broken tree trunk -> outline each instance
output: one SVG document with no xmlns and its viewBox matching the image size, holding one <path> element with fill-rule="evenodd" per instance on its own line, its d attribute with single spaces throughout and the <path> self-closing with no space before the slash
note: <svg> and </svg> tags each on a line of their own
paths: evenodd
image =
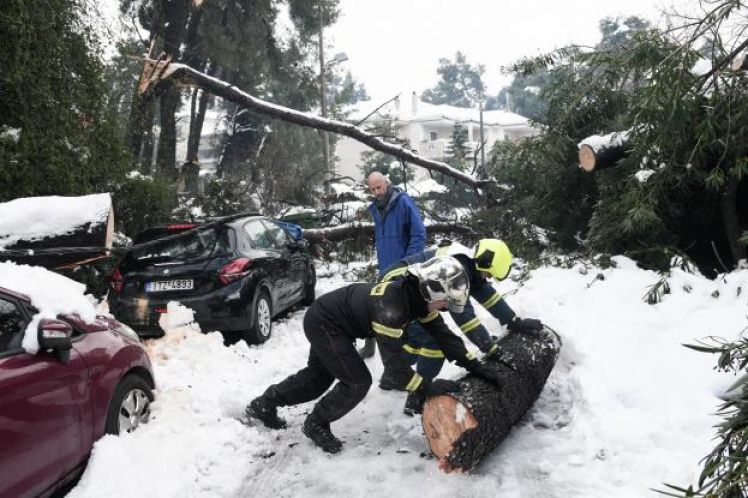
<svg viewBox="0 0 748 498">
<path fill-rule="evenodd" d="M 0 260 L 8 260 L 21 264 L 37 265 L 52 269 L 70 268 L 102 258 L 107 257 L 112 244 L 114 223 L 111 196 L 107 193 L 75 197 L 63 197 L 57 196 L 22 198 L 0 204 Z"/>
<path fill-rule="evenodd" d="M 578 144 L 579 150 L 579 158 L 580 166 L 585 172 L 590 172 L 615 166 L 627 153 L 626 147 L 627 143 L 627 132 L 615 132 L 602 136 L 594 135 L 586 138 Z"/>
<path fill-rule="evenodd" d="M 183 64 L 173 63 L 169 60 L 149 60 L 145 62 L 138 89 L 141 94 L 151 91 L 157 91 L 160 87 L 174 83 L 179 86 L 197 87 L 219 96 L 240 106 L 271 117 L 295 124 L 348 136 L 378 151 L 390 154 L 403 160 L 431 170 L 440 172 L 474 188 L 489 188 L 494 184 L 488 180 L 479 180 L 442 162 L 422 157 L 410 150 L 384 141 L 375 135 L 349 123 L 321 117 L 265 101 L 240 90 L 227 82 L 203 73 Z"/>
<path fill-rule="evenodd" d="M 312 244 L 340 241 L 356 237 L 374 237 L 374 223 L 368 222 L 355 222 L 353 223 L 348 223 L 329 228 L 307 229 L 303 229 L 303 237 Z M 476 235 L 469 227 L 458 225 L 451 223 L 427 223 L 425 226 L 429 233 L 459 233 L 467 235 Z"/>
<path fill-rule="evenodd" d="M 494 370 L 502 381 L 501 390 L 484 380 L 469 374 L 460 380 L 461 390 L 448 396 L 439 396 L 428 399 L 424 407 L 422 418 L 423 427 L 432 451 L 439 458 L 439 468 L 447 472 L 468 472 L 501 443 L 515 425 L 530 408 L 539 396 L 551 371 L 557 360 L 561 344 L 559 336 L 548 327 L 535 334 L 511 333 L 499 340 L 500 354 L 485 364 Z"/>
</svg>

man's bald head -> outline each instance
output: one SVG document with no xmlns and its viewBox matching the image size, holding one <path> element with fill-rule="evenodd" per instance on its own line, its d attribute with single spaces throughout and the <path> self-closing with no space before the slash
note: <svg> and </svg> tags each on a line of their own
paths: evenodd
<svg viewBox="0 0 748 498">
<path fill-rule="evenodd" d="M 387 192 L 387 188 L 390 184 L 389 180 L 381 173 L 376 171 L 370 174 L 367 180 L 369 190 L 375 197 L 380 200 L 384 198 Z"/>
</svg>

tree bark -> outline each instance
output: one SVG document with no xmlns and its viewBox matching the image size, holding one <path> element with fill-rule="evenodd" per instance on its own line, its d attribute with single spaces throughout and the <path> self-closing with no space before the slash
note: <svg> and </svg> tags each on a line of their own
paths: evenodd
<svg viewBox="0 0 748 498">
<path fill-rule="evenodd" d="M 590 172 L 616 166 L 620 160 L 627 154 L 627 136 L 626 132 L 618 133 L 615 132 L 604 136 L 594 136 L 588 137 L 579 144 L 579 158 L 580 166 L 585 172 Z"/>
<path fill-rule="evenodd" d="M 488 180 L 479 180 L 468 174 L 451 167 L 445 163 L 422 157 L 403 147 L 385 142 L 378 137 L 350 123 L 321 117 L 265 101 L 244 92 L 226 82 L 195 70 L 183 64 L 147 60 L 143 76 L 140 82 L 139 92 L 160 91 L 174 83 L 178 85 L 190 87 L 198 86 L 240 106 L 271 117 L 299 125 L 336 133 L 350 137 L 374 149 L 394 156 L 427 169 L 440 172 L 474 188 L 490 188 L 494 183 Z"/>
<path fill-rule="evenodd" d="M 160 97 L 160 132 L 156 159 L 157 173 L 166 178 L 176 179 L 176 119 L 175 114 L 178 108 L 180 100 L 180 92 L 178 88 L 172 87 L 166 89 Z M 167 56 L 173 59 L 179 58 L 180 53 L 180 45 L 184 39 L 188 17 L 189 17 L 191 0 L 171 0 L 166 7 L 164 45 L 164 51 Z"/>
<path fill-rule="evenodd" d="M 422 422 L 431 450 L 439 460 L 439 468 L 447 472 L 463 472 L 471 470 L 499 445 L 532 406 L 539 396 L 558 357 L 561 345 L 560 337 L 548 327 L 535 334 L 511 333 L 499 340 L 500 354 L 485 363 L 501 378 L 501 389 L 473 375 L 468 375 L 460 380 L 461 390 L 449 396 L 438 396 L 428 399 L 423 409 Z"/>
<path fill-rule="evenodd" d="M 728 174 L 725 186 L 720 198 L 720 203 L 723 225 L 730 250 L 732 261 L 732 268 L 734 268 L 740 260 L 746 258 L 746 247 L 740 243 L 741 231 L 737 208 L 737 195 L 739 184 L 739 180 L 732 175 Z"/>
</svg>

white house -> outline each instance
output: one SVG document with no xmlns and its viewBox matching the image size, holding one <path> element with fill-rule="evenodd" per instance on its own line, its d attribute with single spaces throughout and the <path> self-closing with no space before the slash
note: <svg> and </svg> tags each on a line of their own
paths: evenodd
<svg viewBox="0 0 748 498">
<path fill-rule="evenodd" d="M 408 140 L 411 147 L 421 156 L 441 161 L 446 159 L 446 151 L 450 143 L 455 123 L 459 123 L 467 130 L 469 148 L 476 150 L 480 142 L 480 112 L 478 108 L 463 108 L 446 105 L 435 105 L 421 101 L 416 92 L 412 92 L 408 104 L 403 103 L 399 96 L 366 120 L 366 123 L 388 120 L 392 121 L 399 137 Z M 483 111 L 483 129 L 486 157 L 495 142 L 501 140 L 516 140 L 537 134 L 538 130 L 530 125 L 527 118 L 514 113 L 498 110 Z M 335 147 L 336 175 L 352 177 L 356 181 L 363 180 L 363 174 L 359 166 L 361 162 L 360 155 L 362 151 L 371 150 L 367 146 L 348 137 L 340 137 Z M 367 116 L 380 104 L 371 102 L 364 102 L 349 116 L 348 120 L 355 123 Z M 426 174 L 424 169 L 416 168 L 418 172 L 422 171 Z"/>
</svg>

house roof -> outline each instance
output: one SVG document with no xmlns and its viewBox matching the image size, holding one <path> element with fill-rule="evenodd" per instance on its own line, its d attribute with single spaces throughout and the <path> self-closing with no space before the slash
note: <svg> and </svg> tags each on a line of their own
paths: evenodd
<svg viewBox="0 0 748 498">
<path fill-rule="evenodd" d="M 443 120 L 457 122 L 480 122 L 480 111 L 476 108 L 464 108 L 447 105 L 437 105 L 421 101 L 419 97 L 414 103 L 414 94 L 410 94 L 407 98 L 402 97 L 407 93 L 401 93 L 399 98 L 387 104 L 377 111 L 369 120 L 376 119 L 374 115 L 380 119 L 387 117 L 406 122 L 423 121 L 436 121 Z M 483 121 L 485 126 L 497 125 L 506 127 L 511 126 L 529 126 L 528 119 L 518 114 L 500 110 L 483 110 Z M 351 109 L 348 119 L 352 121 L 358 121 L 370 115 L 382 102 L 367 101 L 359 103 Z"/>
</svg>

